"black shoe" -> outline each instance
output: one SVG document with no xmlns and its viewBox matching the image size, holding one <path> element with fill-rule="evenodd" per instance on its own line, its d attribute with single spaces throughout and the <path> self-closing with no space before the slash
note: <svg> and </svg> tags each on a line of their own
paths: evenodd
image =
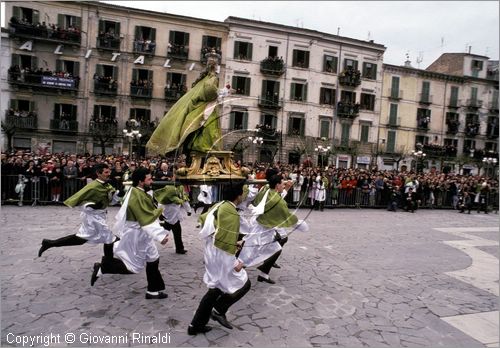
<svg viewBox="0 0 500 348">
<path fill-rule="evenodd" d="M 38 257 L 41 257 L 42 253 L 51 247 L 50 242 L 51 241 L 47 239 L 43 239 L 42 242 L 41 248 L 40 248 L 38 253 Z"/>
<path fill-rule="evenodd" d="M 154 295 L 147 293 L 146 292 L 145 298 L 148 299 L 164 299 L 168 297 L 168 294 L 161 292 L 160 291 L 158 295 Z"/>
<path fill-rule="evenodd" d="M 206 333 L 212 330 L 212 327 L 207 325 L 202 327 L 197 328 L 190 325 L 189 324 L 187 332 L 189 336 L 190 335 L 196 335 L 199 333 Z"/>
<path fill-rule="evenodd" d="M 211 319 L 216 321 L 220 323 L 223 326 L 229 329 L 231 329 L 233 328 L 231 324 L 228 322 L 226 317 L 225 314 L 220 314 L 213 310 L 211 314 Z"/>
<path fill-rule="evenodd" d="M 260 282 L 265 282 L 271 284 L 275 284 L 275 281 L 271 280 L 273 279 L 267 278 L 267 279 L 259 275 L 257 279 Z"/>
<path fill-rule="evenodd" d="M 91 278 L 91 286 L 94 286 L 95 283 L 98 278 L 97 273 L 98 275 L 99 268 L 100 270 L 101 264 L 99 263 L 95 263 L 93 267 L 93 272 Z"/>
<path fill-rule="evenodd" d="M 179 254 L 186 254 L 187 252 L 188 251 L 184 249 L 182 250 L 176 250 L 176 253 Z"/>
<path fill-rule="evenodd" d="M 282 267 L 280 266 L 276 263 L 275 262 L 272 266 L 272 267 L 280 269 Z"/>
</svg>

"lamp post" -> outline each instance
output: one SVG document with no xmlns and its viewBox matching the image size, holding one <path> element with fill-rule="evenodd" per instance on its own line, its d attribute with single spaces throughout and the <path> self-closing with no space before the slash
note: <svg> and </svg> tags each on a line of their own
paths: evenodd
<svg viewBox="0 0 500 348">
<path fill-rule="evenodd" d="M 142 135 L 138 129 L 133 129 L 139 126 L 135 119 L 131 119 L 127 124 L 127 128 L 123 129 L 123 135 L 128 139 L 129 145 L 129 156 L 132 157 L 132 149 L 133 141 L 135 140 L 139 141 L 142 136 Z"/>
<path fill-rule="evenodd" d="M 489 170 L 490 166 L 491 166 L 493 170 L 491 171 L 493 172 L 491 176 L 492 177 L 494 173 L 494 169 L 497 163 L 498 162 L 496 158 L 486 157 L 485 156 L 482 160 L 483 164 L 485 165 L 486 171 L 486 176 L 489 176 Z"/>
<path fill-rule="evenodd" d="M 426 154 L 421 150 L 422 146 L 421 144 L 417 144 L 417 149 L 412 151 L 412 157 L 413 155 L 416 159 L 416 169 L 417 173 L 419 173 L 423 172 L 423 162 L 426 156 Z"/>
<path fill-rule="evenodd" d="M 324 165 L 323 160 L 324 155 L 330 152 L 331 148 L 331 146 L 327 146 L 325 147 L 321 145 L 319 145 L 313 150 L 318 153 L 319 156 L 321 156 L 321 169 L 323 170 Z"/>
</svg>

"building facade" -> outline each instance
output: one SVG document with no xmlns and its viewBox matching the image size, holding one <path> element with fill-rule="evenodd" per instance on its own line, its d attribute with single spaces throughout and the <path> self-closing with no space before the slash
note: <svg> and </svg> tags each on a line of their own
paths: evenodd
<svg viewBox="0 0 500 348">
<path fill-rule="evenodd" d="M 424 70 L 412 68 L 409 62 L 402 66 L 384 64 L 384 74 L 378 148 L 378 166 L 383 169 L 401 168 L 425 170 L 430 170 L 434 167 L 439 170 L 467 173 L 479 173 L 484 165 L 483 158 L 498 158 L 498 80 L 487 69 L 488 57 L 458 53 L 456 54 L 444 54 Z M 425 156 L 414 154 L 420 150 Z"/>
</svg>

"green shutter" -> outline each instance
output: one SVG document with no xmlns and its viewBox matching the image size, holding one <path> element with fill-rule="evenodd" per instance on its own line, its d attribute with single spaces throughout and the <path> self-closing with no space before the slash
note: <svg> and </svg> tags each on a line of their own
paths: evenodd
<svg viewBox="0 0 500 348">
<path fill-rule="evenodd" d="M 105 21 L 103 20 L 99 20 L 99 34 L 101 33 L 105 33 Z"/>
<path fill-rule="evenodd" d="M 342 124 L 341 142 L 343 146 L 347 146 L 349 142 L 350 130 L 350 125 L 345 123 Z"/>
<path fill-rule="evenodd" d="M 395 148 L 395 144 L 396 132 L 394 131 L 388 131 L 387 134 L 387 142 L 386 151 L 391 153 L 394 152 Z"/>
<path fill-rule="evenodd" d="M 76 17 L 75 15 L 74 19 L 75 17 L 75 27 L 76 27 L 81 30 L 82 28 L 81 29 L 82 25 L 82 21 L 81 17 Z"/>
<path fill-rule="evenodd" d="M 476 87 L 472 87 L 471 90 L 471 99 L 475 101 L 476 100 L 477 100 L 478 89 Z"/>
<path fill-rule="evenodd" d="M 22 12 L 20 7 L 14 6 L 13 7 L 13 17 L 15 17 L 19 19 L 22 19 Z"/>
<path fill-rule="evenodd" d="M 56 62 L 56 71 L 63 71 L 63 61 L 59 59 L 57 59 Z"/>
<path fill-rule="evenodd" d="M 300 118 L 300 124 L 299 133 L 302 137 L 304 135 L 305 125 L 305 118 Z"/>
<path fill-rule="evenodd" d="M 152 28 L 150 32 L 150 40 L 152 41 L 156 41 L 156 28 Z"/>
<path fill-rule="evenodd" d="M 29 104 L 29 110 L 27 111 L 35 111 L 35 103 L 34 101 L 30 101 Z"/>
<path fill-rule="evenodd" d="M 23 67 L 19 66 L 21 65 L 20 55 L 18 54 L 12 54 L 11 63 L 12 66 L 18 65 L 21 69 Z"/>
<path fill-rule="evenodd" d="M 188 47 L 189 45 L 189 40 L 190 34 L 188 33 L 184 33 L 184 34 L 183 40 L 184 46 Z"/>
<path fill-rule="evenodd" d="M 307 83 L 303 85 L 302 94 L 302 101 L 305 102 L 307 101 L 307 87 L 308 87 Z"/>
<path fill-rule="evenodd" d="M 137 81 L 139 77 L 138 69 L 133 69 L 132 74 L 132 80 L 133 80 Z"/>
<path fill-rule="evenodd" d="M 248 112 L 244 112 L 243 114 L 242 125 L 242 129 L 248 129 Z"/>
<path fill-rule="evenodd" d="M 430 86 L 430 82 L 428 81 L 423 81 L 422 84 L 422 98 L 424 101 L 428 101 L 429 100 Z"/>
<path fill-rule="evenodd" d="M 239 59 L 239 49 L 240 43 L 239 41 L 235 41 L 234 46 L 234 54 L 233 58 L 235 59 Z"/>
<path fill-rule="evenodd" d="M 358 61 L 354 60 L 353 62 L 353 66 L 354 70 L 358 70 Z"/>
<path fill-rule="evenodd" d="M 233 130 L 235 126 L 235 113 L 233 110 L 230 114 L 229 127 L 230 130 Z"/>
<path fill-rule="evenodd" d="M 395 76 L 392 77 L 391 92 L 391 97 L 399 97 L 399 77 Z"/>
<path fill-rule="evenodd" d="M 376 64 L 372 64 L 372 74 L 371 78 L 375 80 L 377 77 L 377 66 Z"/>
<path fill-rule="evenodd" d="M 330 128 L 330 121 L 326 120 L 321 120 L 320 137 L 322 137 L 329 138 L 330 136 L 329 132 Z"/>
<path fill-rule="evenodd" d="M 450 104 L 452 106 L 457 106 L 458 104 L 458 96 L 459 88 L 455 86 L 453 86 L 451 87 Z"/>
<path fill-rule="evenodd" d="M 247 48 L 247 59 L 251 61 L 252 59 L 253 44 L 252 43 L 248 43 Z"/>
<path fill-rule="evenodd" d="M 221 38 L 217 38 L 216 41 L 216 49 L 217 49 L 221 50 L 221 46 L 222 40 Z"/>
<path fill-rule="evenodd" d="M 170 31 L 169 34 L 169 43 L 173 44 L 174 42 L 174 37 L 175 33 L 174 31 Z"/>
<path fill-rule="evenodd" d="M 54 105 L 54 109 L 53 118 L 55 119 L 59 119 L 60 117 L 60 112 L 61 104 L 55 103 Z"/>
<path fill-rule="evenodd" d="M 232 78 L 232 82 L 231 86 L 233 90 L 234 89 L 236 90 L 238 86 L 237 85 L 237 78 L 238 77 L 234 76 Z"/>
<path fill-rule="evenodd" d="M 72 120 L 76 120 L 77 118 L 77 105 L 72 105 L 72 111 L 71 118 Z"/>
<path fill-rule="evenodd" d="M 333 68 L 334 73 L 337 73 L 338 71 L 338 57 L 333 57 Z"/>
<path fill-rule="evenodd" d="M 204 35 L 202 37 L 202 48 L 207 47 L 208 45 L 208 36 Z"/>
<path fill-rule="evenodd" d="M 361 125 L 361 132 L 360 141 L 363 143 L 368 143 L 369 135 L 369 128 L 371 128 L 367 125 Z"/>
<path fill-rule="evenodd" d="M 79 76 L 80 76 L 80 63 L 78 62 L 74 62 L 73 71 L 72 73 L 74 77 Z"/>
<path fill-rule="evenodd" d="M 186 74 L 181 74 L 181 84 L 186 86 L 186 81 L 187 77 Z"/>
<path fill-rule="evenodd" d="M 330 56 L 324 55 L 323 62 L 323 71 L 326 71 L 327 69 L 327 65 L 328 59 L 326 58 Z"/>
<path fill-rule="evenodd" d="M 10 108 L 14 109 L 12 110 L 17 110 L 18 108 L 18 100 L 16 99 L 11 99 L 10 102 Z"/>
<path fill-rule="evenodd" d="M 295 93 L 296 85 L 295 83 L 291 83 L 290 96 L 290 100 L 295 100 Z"/>
<path fill-rule="evenodd" d="M 65 16 L 64 14 L 59 14 L 58 13 L 57 18 L 58 27 L 66 29 Z"/>
<path fill-rule="evenodd" d="M 135 31 L 134 40 L 138 40 L 141 39 L 142 33 L 142 27 L 140 26 L 135 26 Z"/>
<path fill-rule="evenodd" d="M 296 66 L 297 65 L 298 57 L 298 50 L 293 50 L 293 58 L 292 62 L 293 66 Z"/>
<path fill-rule="evenodd" d="M 309 58 L 310 52 L 306 51 L 305 54 L 305 67 L 308 68 L 309 66 Z"/>
<path fill-rule="evenodd" d="M 267 99 L 267 82 L 266 80 L 262 80 L 261 97 L 262 100 Z"/>
<path fill-rule="evenodd" d="M 115 80 L 117 80 L 118 74 L 118 67 L 114 66 L 113 65 L 112 72 L 112 78 Z"/>
<path fill-rule="evenodd" d="M 120 22 L 116 22 L 115 25 L 115 34 L 118 38 L 120 35 L 120 24 L 121 26 Z"/>
<path fill-rule="evenodd" d="M 397 125 L 397 118 L 398 104 L 392 104 L 391 102 L 390 106 L 389 123 L 391 125 Z"/>
<path fill-rule="evenodd" d="M 136 119 L 135 114 L 136 114 L 136 110 L 135 108 L 131 108 L 129 114 L 129 119 Z"/>
<path fill-rule="evenodd" d="M 114 119 L 116 118 L 116 107 L 112 106 L 111 109 L 111 118 Z"/>
<path fill-rule="evenodd" d="M 250 95 L 250 89 L 251 79 L 249 78 L 245 78 L 245 85 L 244 94 L 248 96 Z"/>
<path fill-rule="evenodd" d="M 98 118 L 100 115 L 100 106 L 98 105 L 94 105 L 94 115 L 93 113 L 94 118 Z"/>
<path fill-rule="evenodd" d="M 104 70 L 103 65 L 99 64 L 97 64 L 96 67 L 96 72 L 94 73 L 100 77 L 102 77 L 104 74 Z"/>
<path fill-rule="evenodd" d="M 148 81 L 153 81 L 153 70 L 148 70 Z"/>
<path fill-rule="evenodd" d="M 32 23 L 36 25 L 37 24 L 40 22 L 39 19 L 40 14 L 38 10 L 33 10 L 32 21 Z"/>
<path fill-rule="evenodd" d="M 277 129 L 277 116 L 275 115 L 273 115 L 272 120 L 272 128 Z"/>
<path fill-rule="evenodd" d="M 32 56 L 31 59 L 31 68 L 34 70 L 38 68 L 38 57 L 36 56 Z"/>
<path fill-rule="evenodd" d="M 273 92 L 273 96 L 275 93 L 278 97 L 279 95 L 280 82 L 278 81 L 277 80 L 274 84 Z"/>
</svg>

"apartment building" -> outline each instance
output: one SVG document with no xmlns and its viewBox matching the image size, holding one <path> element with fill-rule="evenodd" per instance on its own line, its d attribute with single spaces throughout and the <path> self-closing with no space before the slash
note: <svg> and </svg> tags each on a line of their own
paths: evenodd
<svg viewBox="0 0 500 348">
<path fill-rule="evenodd" d="M 383 169 L 391 168 L 429 170 L 435 168 L 439 170 L 469 173 L 478 173 L 484 165 L 482 159 L 486 157 L 498 158 L 498 75 L 487 69 L 488 57 L 464 53 L 445 53 L 426 69 L 414 69 L 409 61 L 403 66 L 383 64 L 383 85 L 378 148 L 378 166 Z M 426 156 L 416 156 L 412 153 L 422 151 Z"/>
<path fill-rule="evenodd" d="M 2 54 L 11 51 L 8 68 L 2 70 L 2 95 L 10 94 L 8 105 L 4 105 L 5 122 L 15 126 L 13 144 L 15 148 L 29 148 L 40 151 L 100 153 L 104 145 L 106 153 L 126 153 L 132 144 L 134 152 L 144 154 L 144 146 L 155 125 L 192 84 L 205 66 L 205 53 L 211 47 L 220 53 L 226 49 L 228 27 L 224 23 L 93 2 L 7 2 L 5 6 L 9 37 L 5 44 L 2 39 Z M 129 118 L 139 121 L 141 137 L 127 138 L 122 131 L 127 128 Z M 224 56 L 221 62 L 221 73 L 224 74 Z"/>
</svg>

